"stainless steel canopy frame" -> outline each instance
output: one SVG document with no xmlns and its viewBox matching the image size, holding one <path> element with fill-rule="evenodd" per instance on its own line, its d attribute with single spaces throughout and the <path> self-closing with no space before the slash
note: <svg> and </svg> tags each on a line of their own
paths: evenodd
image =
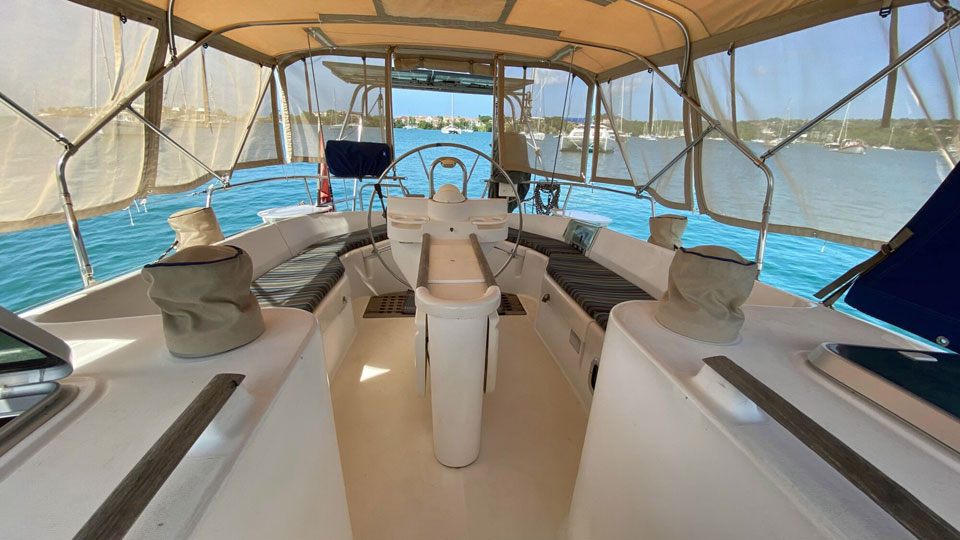
<svg viewBox="0 0 960 540">
<path fill-rule="evenodd" d="M 232 24 L 212 31 L 189 47 L 179 56 L 172 56 L 171 60 L 152 76 L 116 104 L 94 124 L 81 132 L 74 142 L 65 144 L 65 148 L 57 163 L 56 173 L 66 220 L 83 282 L 85 288 L 95 284 L 92 266 L 82 238 L 67 183 L 66 172 L 67 164 L 77 151 L 124 110 L 133 110 L 131 106 L 136 99 L 159 81 L 185 58 L 200 48 L 211 39 L 228 31 L 255 26 L 278 26 L 312 24 L 313 20 L 300 20 L 296 21 L 269 21 Z M 17 105 L 13 110 L 49 134 L 56 132 L 49 128 L 44 128 L 42 123 Z M 3 103 L 8 103 L 8 99 L 4 96 Z M 57 142 L 63 143 L 58 135 Z"/>
<path fill-rule="evenodd" d="M 227 185 L 227 181 L 214 170 L 197 157 L 187 150 L 181 145 L 155 125 L 131 107 L 127 107 L 127 112 L 130 113 L 139 120 L 147 127 L 165 141 L 172 145 L 179 151 L 186 156 L 225 186 Z"/>
<path fill-rule="evenodd" d="M 958 25 L 960 20 L 955 9 L 939 0 L 930 0 L 931 7 L 944 14 L 944 24 L 867 81 L 799 130 L 790 135 L 780 144 L 759 157 L 738 137 L 706 112 L 685 90 L 691 57 L 691 47 L 688 30 L 679 18 L 672 14 L 638 0 L 626 1 L 668 19 L 679 25 L 684 37 L 684 57 L 679 85 L 671 79 L 656 65 L 646 57 L 628 49 L 543 33 L 536 36 L 566 44 L 608 50 L 627 55 L 645 65 L 677 93 L 689 107 L 764 173 L 767 185 L 762 211 L 756 255 L 758 270 L 762 268 L 774 188 L 774 175 L 764 161 L 815 124 L 861 94 L 867 89 Z M 337 17 L 325 18 L 322 14 L 316 19 L 252 21 L 231 24 L 213 30 L 176 56 L 125 97 L 119 101 L 95 123 L 86 129 L 71 143 L 0 93 L 1 101 L 66 148 L 57 163 L 57 177 L 66 219 L 85 286 L 93 285 L 93 272 L 81 236 L 67 185 L 65 169 L 70 158 L 98 132 L 187 57 L 217 36 L 235 30 L 252 27 L 277 26 L 300 26 L 338 23 Z M 494 54 L 495 62 L 503 65 L 502 55 Z M 171 0 L 167 16 L 172 19 L 173 0 Z M 405 25 L 414 23 L 393 20 L 392 24 Z M 680 153 L 687 153 L 691 146 L 700 142 L 696 140 Z M 168 32 L 173 33 L 172 25 L 168 25 Z M 503 120 L 495 120 L 501 128 Z M 432 26 L 438 26 L 439 22 L 433 21 Z M 546 58 L 539 60 L 552 64 Z M 502 111 L 498 111 L 497 117 L 502 117 Z"/>
<path fill-rule="evenodd" d="M 74 151 L 74 145 L 64 136 L 55 131 L 25 109 L 21 107 L 0 91 L 0 100 L 18 115 L 26 120 L 56 142 L 64 146 L 64 151 L 57 163 L 57 177 L 60 197 L 65 218 L 84 288 L 94 284 L 93 271 L 82 237 L 70 194 L 65 178 L 64 170 L 66 163 L 64 157 L 69 152 Z"/>
</svg>

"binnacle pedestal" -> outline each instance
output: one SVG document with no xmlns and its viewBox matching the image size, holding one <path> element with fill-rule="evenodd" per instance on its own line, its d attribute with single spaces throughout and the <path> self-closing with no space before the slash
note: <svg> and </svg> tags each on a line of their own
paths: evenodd
<svg viewBox="0 0 960 540">
<path fill-rule="evenodd" d="M 416 319 L 416 382 L 418 394 L 424 395 L 429 360 L 434 450 L 437 459 L 447 467 L 467 466 L 478 458 L 480 446 L 483 393 L 494 390 L 496 379 L 500 292 L 483 252 L 507 236 L 506 201 L 501 199 L 468 200 L 463 197 L 443 197 L 451 192 L 442 186 L 433 199 L 390 199 L 388 207 L 388 231 L 395 260 L 409 282 L 415 282 Z"/>
</svg>

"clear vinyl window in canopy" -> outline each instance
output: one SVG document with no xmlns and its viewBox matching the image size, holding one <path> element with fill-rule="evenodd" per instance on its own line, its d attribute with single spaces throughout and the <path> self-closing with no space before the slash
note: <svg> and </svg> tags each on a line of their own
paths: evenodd
<svg viewBox="0 0 960 540">
<path fill-rule="evenodd" d="M 939 40 L 898 69 L 892 82 L 882 81 L 766 160 L 776 178 L 770 230 L 875 248 L 890 239 L 927 199 L 956 161 L 958 77 L 956 35 Z M 875 13 L 862 15 L 696 60 L 696 89 L 704 107 L 727 127 L 735 130 L 757 155 L 764 154 L 941 24 L 941 17 L 925 4 L 896 9 L 891 17 L 881 18 Z M 701 172 L 696 187 L 699 210 L 722 222 L 757 229 L 766 185 L 763 177 L 752 164 L 725 142 L 708 139 L 703 143 Z"/>
<path fill-rule="evenodd" d="M 325 55 L 311 57 L 291 63 L 284 70 L 286 90 L 289 108 L 293 161 L 319 162 L 321 141 L 342 140 L 385 142 L 387 123 L 385 118 L 384 59 Z"/>
<path fill-rule="evenodd" d="M 581 78 L 570 72 L 557 69 L 511 67 L 505 67 L 504 76 L 505 82 L 503 111 L 504 117 L 504 145 L 526 145 L 527 160 L 525 166 L 509 166 L 517 170 L 524 170 L 544 177 L 580 181 L 584 154 L 589 141 L 585 123 L 590 115 L 592 103 L 588 103 L 589 88 Z"/>
<path fill-rule="evenodd" d="M 601 105 L 601 118 L 598 142 L 593 145 L 593 158 L 597 161 L 594 181 L 626 185 L 631 184 L 627 161 L 639 186 L 644 185 L 663 168 L 688 144 L 687 131 L 684 124 L 683 100 L 663 79 L 647 70 L 637 73 L 599 84 L 599 89 L 610 108 L 609 114 Z M 649 187 L 649 192 L 659 203 L 671 208 L 692 209 L 692 196 L 686 178 L 687 163 L 685 158 L 669 169 Z M 675 66 L 666 66 L 661 70 L 674 81 L 679 79 L 679 69 Z M 620 144 L 615 140 L 614 128 L 620 136 Z M 621 143 L 626 152 L 625 157 L 620 149 Z"/>
</svg>

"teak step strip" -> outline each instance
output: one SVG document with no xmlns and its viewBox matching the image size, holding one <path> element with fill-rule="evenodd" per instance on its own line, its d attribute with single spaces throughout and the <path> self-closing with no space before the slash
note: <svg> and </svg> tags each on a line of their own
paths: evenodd
<svg viewBox="0 0 960 540">
<path fill-rule="evenodd" d="M 246 376 L 241 374 L 222 373 L 215 375 L 110 494 L 74 537 L 74 540 L 119 540 L 123 538 L 149 503 L 195 442 L 221 409 Z"/>
<path fill-rule="evenodd" d="M 723 355 L 703 359 L 705 363 L 750 399 L 768 415 L 775 420 L 872 500 L 910 532 L 921 540 L 960 540 L 958 531 L 900 485 L 829 432 L 731 360 Z"/>
</svg>

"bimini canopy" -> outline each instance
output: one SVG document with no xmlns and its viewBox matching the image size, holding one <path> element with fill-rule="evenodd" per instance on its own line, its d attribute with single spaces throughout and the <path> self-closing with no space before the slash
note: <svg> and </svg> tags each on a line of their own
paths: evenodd
<svg viewBox="0 0 960 540">
<path fill-rule="evenodd" d="M 623 49 L 648 57 L 660 65 L 679 62 L 684 50 L 684 30 L 674 21 L 641 6 L 664 11 L 684 25 L 697 56 L 727 49 L 731 43 L 745 44 L 888 6 L 916 2 L 881 0 L 611 0 L 294 0 L 265 2 L 226 0 L 75 0 L 139 20 L 162 21 L 171 8 L 176 33 L 196 40 L 207 30 L 255 21 L 296 20 L 317 21 L 330 46 L 345 49 L 375 46 L 415 46 L 492 52 L 549 59 L 563 47 L 558 38 L 596 45 L 584 47 L 582 54 L 575 56 L 572 63 L 586 71 L 599 75 L 634 62 L 632 57 L 607 48 Z M 219 46 L 260 62 L 304 51 L 303 25 L 286 27 L 249 27 L 229 32 Z"/>
</svg>

